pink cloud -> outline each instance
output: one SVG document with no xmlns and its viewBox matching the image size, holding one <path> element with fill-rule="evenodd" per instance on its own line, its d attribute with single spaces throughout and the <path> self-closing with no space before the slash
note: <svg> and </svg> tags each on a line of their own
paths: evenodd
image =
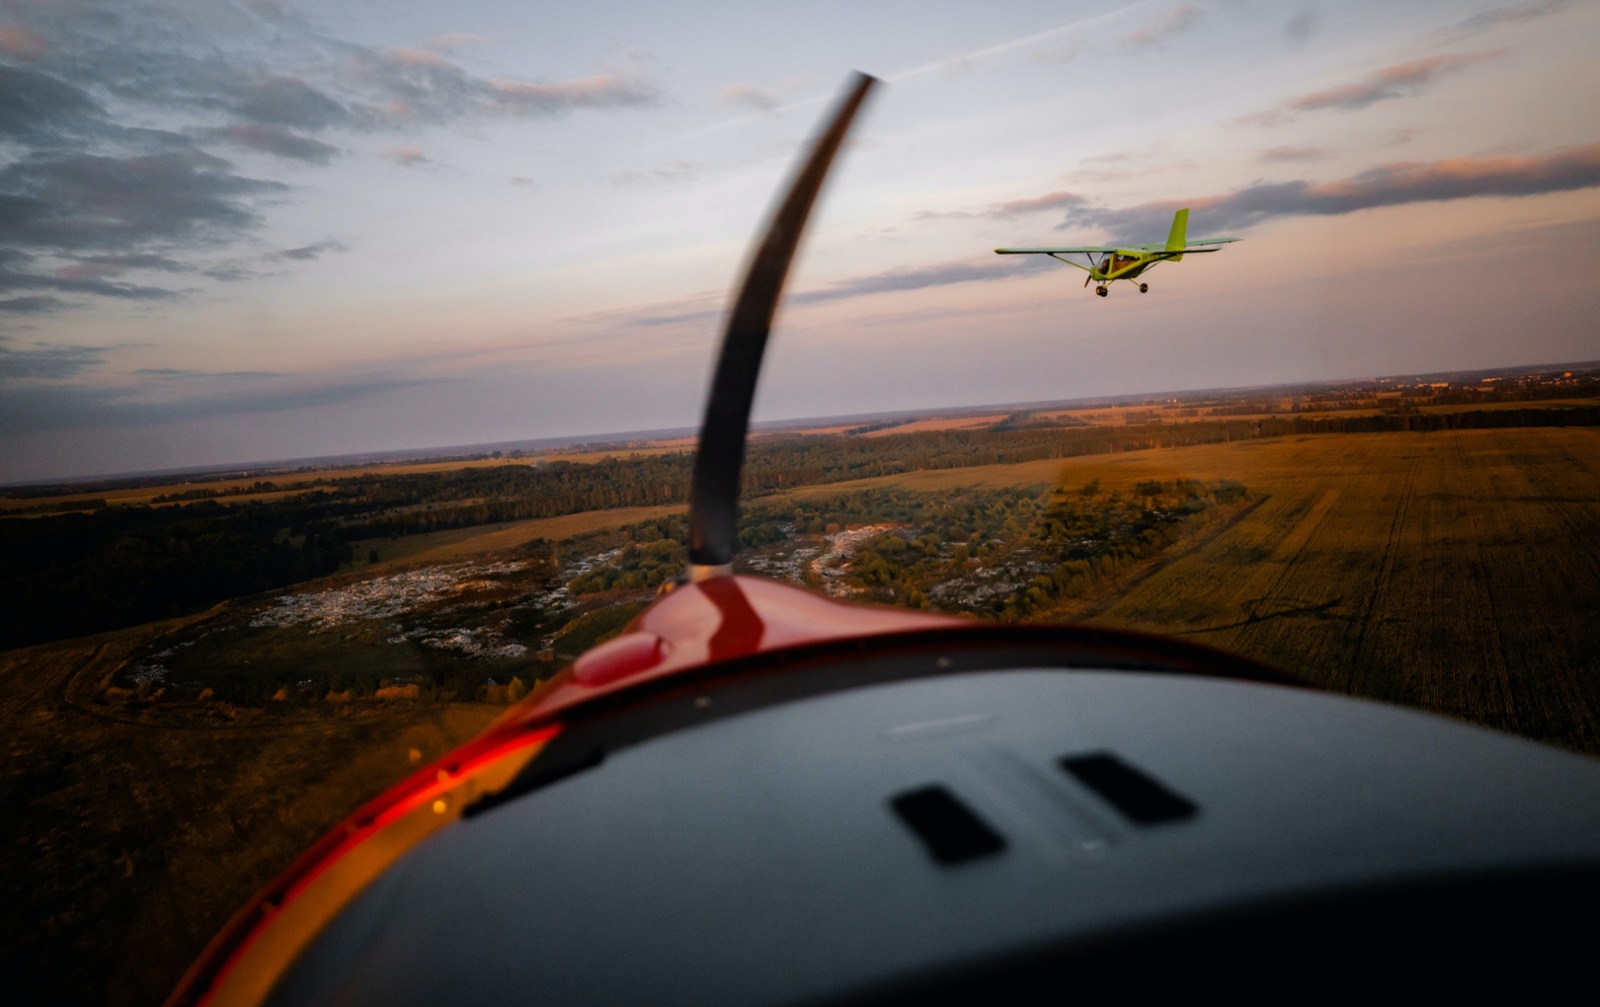
<svg viewBox="0 0 1600 1007">
<path fill-rule="evenodd" d="M 720 102 L 725 105 L 743 104 L 761 110 L 769 110 L 778 104 L 778 97 L 774 92 L 744 83 L 735 83 L 723 89 L 719 97 Z"/>
<path fill-rule="evenodd" d="M 1144 28 L 1130 34 L 1122 40 L 1123 47 L 1129 49 L 1147 48 L 1168 37 L 1188 31 L 1198 22 L 1205 12 L 1200 8 L 1190 4 L 1186 4 L 1174 9 Z"/>
<path fill-rule="evenodd" d="M 489 37 L 483 35 L 466 33 L 446 33 L 429 39 L 423 44 L 425 48 L 438 52 L 453 53 L 463 47 L 486 44 L 490 41 Z"/>
<path fill-rule="evenodd" d="M 420 50 L 407 48 L 394 48 L 389 53 L 404 64 L 416 66 L 442 67 L 452 65 L 437 54 Z"/>
<path fill-rule="evenodd" d="M 48 51 L 50 47 L 44 39 L 29 27 L 21 25 L 0 24 L 0 51 L 17 58 L 30 59 L 37 57 Z"/>
<path fill-rule="evenodd" d="M 514 112 L 552 114 L 573 108 L 649 104 L 656 100 L 656 91 L 638 80 L 615 74 L 600 74 L 592 76 L 545 84 L 502 79 L 488 81 L 494 98 L 502 107 Z"/>
<path fill-rule="evenodd" d="M 1263 163 L 1275 163 L 1301 161 L 1320 160 L 1330 157 L 1333 153 L 1326 148 L 1315 146 L 1276 146 L 1262 150 L 1257 159 Z"/>
<path fill-rule="evenodd" d="M 1083 204 L 1087 201 L 1082 196 L 1064 191 L 1056 191 L 1039 196 L 993 203 L 982 210 L 964 211 L 921 211 L 913 216 L 917 219 L 936 219 L 940 218 L 967 219 L 980 217 L 998 219 L 1007 219 L 1030 213 L 1062 209 Z"/>
<path fill-rule="evenodd" d="M 412 147 L 392 147 L 384 152 L 383 156 L 403 167 L 412 167 L 428 163 L 429 160 L 420 148 Z"/>
<path fill-rule="evenodd" d="M 1270 127 L 1286 122 L 1293 113 L 1328 110 L 1355 111 L 1381 101 L 1400 98 L 1420 91 L 1440 76 L 1506 54 L 1509 50 L 1500 49 L 1473 53 L 1444 55 L 1401 63 L 1378 70 L 1359 81 L 1302 95 L 1274 108 L 1240 117 L 1237 123 Z"/>
</svg>

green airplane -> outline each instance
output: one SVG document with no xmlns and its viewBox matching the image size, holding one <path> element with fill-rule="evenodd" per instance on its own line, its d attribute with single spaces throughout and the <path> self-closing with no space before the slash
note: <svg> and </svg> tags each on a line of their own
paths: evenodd
<svg viewBox="0 0 1600 1007">
<path fill-rule="evenodd" d="M 1187 254 L 1219 251 L 1218 245 L 1241 240 L 1233 237 L 1207 238 L 1189 242 L 1186 237 L 1189 208 L 1177 210 L 1166 244 L 1150 244 L 1125 247 L 1089 246 L 1077 247 L 996 249 L 996 254 L 1044 254 L 1086 271 L 1085 288 L 1092 281 L 1099 281 L 1094 293 L 1102 297 L 1107 296 L 1110 284 L 1118 280 L 1132 281 L 1161 262 L 1167 261 L 1178 262 Z M 1084 255 L 1087 264 L 1077 262 L 1062 256 Z M 1141 293 L 1149 291 L 1148 284 L 1141 281 L 1136 284 Z"/>
</svg>

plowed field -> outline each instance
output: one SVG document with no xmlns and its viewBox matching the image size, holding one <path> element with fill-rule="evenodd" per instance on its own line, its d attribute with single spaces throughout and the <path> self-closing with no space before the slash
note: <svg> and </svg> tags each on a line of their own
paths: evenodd
<svg viewBox="0 0 1600 1007">
<path fill-rule="evenodd" d="M 1173 461 L 1181 468 L 1238 479 L 1269 498 L 1225 533 L 1178 558 L 1088 615 L 1093 621 L 1190 637 L 1271 663 L 1333 689 L 1410 705 L 1600 754 L 1600 433 L 1588 430 L 1519 430 L 1357 435 L 1213 447 Z"/>
</svg>

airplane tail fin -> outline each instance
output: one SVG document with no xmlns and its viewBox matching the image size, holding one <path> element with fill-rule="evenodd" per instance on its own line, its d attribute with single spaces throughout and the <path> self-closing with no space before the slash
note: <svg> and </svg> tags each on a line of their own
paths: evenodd
<svg viewBox="0 0 1600 1007">
<path fill-rule="evenodd" d="M 1184 249 L 1186 243 L 1186 236 L 1189 208 L 1184 208 L 1176 211 L 1170 233 L 1165 247 L 1168 251 Z M 1173 257 L 1170 261 L 1177 262 L 1182 260 L 1182 254 Z"/>
</svg>

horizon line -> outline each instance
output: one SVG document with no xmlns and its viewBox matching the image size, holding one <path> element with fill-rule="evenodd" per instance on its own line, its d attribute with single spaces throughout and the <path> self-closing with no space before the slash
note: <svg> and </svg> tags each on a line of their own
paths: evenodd
<svg viewBox="0 0 1600 1007">
<path fill-rule="evenodd" d="M 239 462 L 204 464 L 157 469 L 93 473 L 17 481 L 0 481 L 0 496 L 11 490 L 67 487 L 163 477 L 228 475 L 342 468 L 356 465 L 455 460 L 496 451 L 538 449 L 542 454 L 572 447 L 592 452 L 646 441 L 697 435 L 698 425 L 529 438 Z M 1386 375 L 1302 380 L 1259 385 L 1241 385 L 1137 392 L 1048 400 L 919 407 L 876 412 L 800 417 L 752 422 L 751 434 L 781 432 L 818 426 L 910 418 L 930 419 L 1001 411 L 1125 404 L 1166 397 L 1325 387 L 1402 378 L 1442 378 L 1554 369 L 1600 368 L 1600 359 L 1433 371 L 1401 372 Z"/>
</svg>

